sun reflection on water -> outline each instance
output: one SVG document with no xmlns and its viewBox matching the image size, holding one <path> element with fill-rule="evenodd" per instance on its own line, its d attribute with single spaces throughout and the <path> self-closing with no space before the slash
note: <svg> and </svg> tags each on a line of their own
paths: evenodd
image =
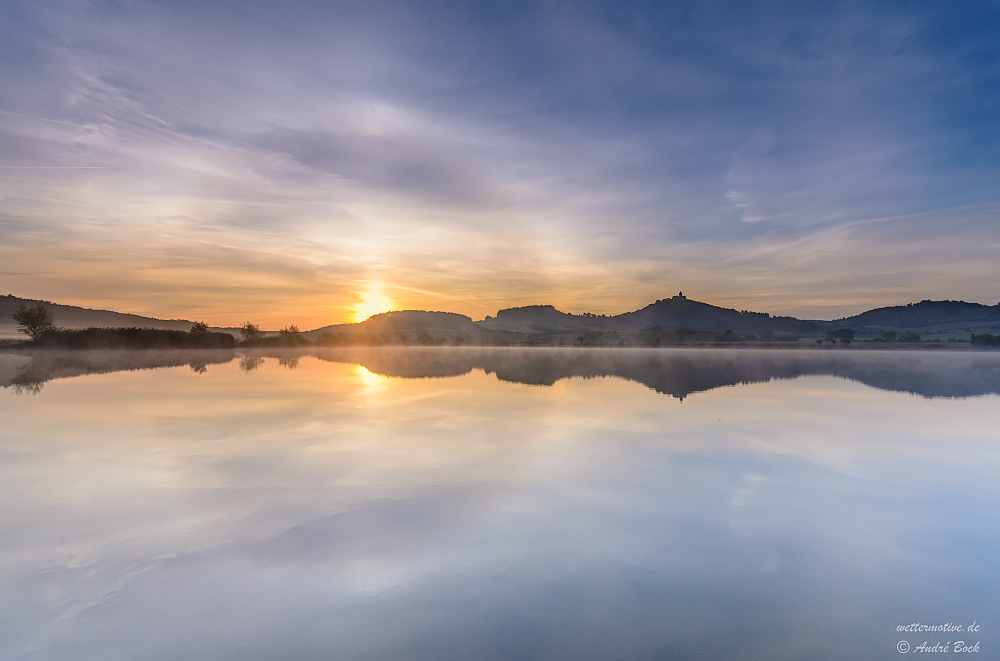
<svg viewBox="0 0 1000 661">
<path fill-rule="evenodd" d="M 364 391 L 369 392 L 385 390 L 388 385 L 388 378 L 381 376 L 370 371 L 362 365 L 354 365 L 355 374 Z"/>
</svg>

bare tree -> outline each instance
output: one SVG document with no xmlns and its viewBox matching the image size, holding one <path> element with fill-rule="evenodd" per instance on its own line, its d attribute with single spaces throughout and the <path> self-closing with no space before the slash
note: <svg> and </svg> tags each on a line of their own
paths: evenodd
<svg viewBox="0 0 1000 661">
<path fill-rule="evenodd" d="M 16 308 L 12 316 L 20 332 L 24 333 L 37 341 L 47 332 L 55 328 L 51 314 L 41 303 L 30 306 L 21 303 Z"/>
</svg>

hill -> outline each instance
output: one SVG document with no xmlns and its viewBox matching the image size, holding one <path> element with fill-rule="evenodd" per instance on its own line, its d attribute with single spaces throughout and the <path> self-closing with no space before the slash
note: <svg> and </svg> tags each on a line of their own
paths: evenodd
<svg viewBox="0 0 1000 661">
<path fill-rule="evenodd" d="M 951 300 L 939 301 L 924 300 L 917 303 L 873 309 L 857 315 L 836 320 L 832 323 L 847 327 L 869 326 L 899 329 L 904 328 L 930 327 L 960 324 L 1000 323 L 1000 303 L 993 306 Z"/>
<path fill-rule="evenodd" d="M 48 301 L 21 298 L 10 295 L 0 296 L 0 325 L 9 325 L 13 327 L 12 315 L 19 304 L 33 305 L 40 304 L 51 313 L 56 326 L 68 328 L 76 328 L 97 327 L 102 328 L 125 327 L 135 327 L 154 328 L 164 330 L 189 330 L 193 322 L 185 320 L 165 320 L 118 312 L 89 309 L 76 306 L 56 304 Z"/>
<path fill-rule="evenodd" d="M 769 314 L 724 308 L 692 300 L 680 293 L 672 298 L 659 300 L 639 310 L 612 316 L 587 314 L 575 315 L 559 311 L 549 304 L 499 310 L 496 318 L 480 322 L 490 329 L 529 332 L 551 332 L 586 329 L 623 331 L 636 329 L 669 328 L 721 333 L 730 330 L 742 335 L 753 334 L 769 337 L 811 336 L 820 334 L 818 324 L 789 317 L 773 317 Z"/>
<path fill-rule="evenodd" d="M 379 313 L 360 323 L 332 325 L 301 333 L 300 338 L 327 345 L 352 344 L 461 344 L 587 346 L 629 345 L 648 346 L 679 344 L 793 339 L 822 337 L 825 332 L 844 327 L 855 330 L 859 338 L 879 338 L 888 328 L 916 332 L 926 340 L 968 342 L 971 334 L 1000 330 L 1000 304 L 993 306 L 957 301 L 930 301 L 880 308 L 832 321 L 813 321 L 721 307 L 689 299 L 680 293 L 675 296 L 659 300 L 640 309 L 616 315 L 574 314 L 563 312 L 548 304 L 501 309 L 496 315 L 475 323 L 469 316 L 450 312 L 407 310 Z M 110 327 L 132 327 L 188 331 L 193 322 L 185 320 L 165 320 L 124 313 L 57 304 L 7 295 L 0 297 L 0 337 L 17 336 L 11 316 L 18 304 L 41 304 L 51 312 L 56 325 L 63 328 Z M 239 329 L 216 329 L 236 335 Z"/>
<path fill-rule="evenodd" d="M 598 317 L 594 315 L 577 315 L 561 312 L 551 305 L 532 305 L 499 310 L 495 319 L 486 318 L 484 325 L 494 329 L 546 331 L 567 330 L 581 328 L 607 328 L 607 317 Z"/>
<path fill-rule="evenodd" d="M 69 329 L 100 328 L 149 328 L 161 330 L 189 331 L 193 324 L 191 320 L 175 319 L 167 320 L 113 311 L 89 309 L 77 306 L 58 304 L 42 300 L 20 298 L 9 294 L 0 297 L 0 339 L 9 338 L 24 338 L 17 331 L 12 318 L 14 311 L 19 304 L 33 305 L 40 304 L 52 314 L 54 323 L 57 327 Z M 211 331 L 228 333 L 236 337 L 239 333 L 239 328 L 223 327 L 210 327 Z"/>
<path fill-rule="evenodd" d="M 767 313 L 744 311 L 719 307 L 689 299 L 680 294 L 668 299 L 663 299 L 634 312 L 625 313 L 612 318 L 624 328 L 663 326 L 718 332 L 731 330 L 739 334 L 754 334 L 795 336 L 818 334 L 819 329 L 816 324 L 791 317 L 773 317 Z"/>
<path fill-rule="evenodd" d="M 347 340 L 364 336 L 378 339 L 379 343 L 408 343 L 424 336 L 452 340 L 460 336 L 465 340 L 480 335 L 480 330 L 470 317 L 456 313 L 431 311 L 403 310 L 377 314 L 362 322 L 354 324 L 333 325 L 302 333 L 303 337 L 311 340 L 330 341 L 336 338 Z"/>
</svg>

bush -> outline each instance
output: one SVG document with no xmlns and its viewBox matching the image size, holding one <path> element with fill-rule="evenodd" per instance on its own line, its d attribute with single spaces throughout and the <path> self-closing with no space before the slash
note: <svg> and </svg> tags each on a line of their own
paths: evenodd
<svg viewBox="0 0 1000 661">
<path fill-rule="evenodd" d="M 981 334 L 972 334 L 970 338 L 971 344 L 975 346 L 1000 346 L 1000 335 L 995 335 L 988 333 L 983 333 Z"/>
<path fill-rule="evenodd" d="M 51 348 L 78 349 L 206 349 L 235 348 L 236 339 L 228 333 L 212 332 L 201 332 L 193 333 L 177 330 L 167 330 L 131 327 L 93 328 L 72 330 L 66 329 L 50 330 L 36 343 L 40 346 Z"/>
</svg>

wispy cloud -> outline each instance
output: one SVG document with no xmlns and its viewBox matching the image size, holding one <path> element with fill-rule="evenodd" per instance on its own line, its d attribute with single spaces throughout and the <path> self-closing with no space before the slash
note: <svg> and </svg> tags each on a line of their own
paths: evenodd
<svg viewBox="0 0 1000 661">
<path fill-rule="evenodd" d="M 887 303 L 929 295 L 989 301 L 995 269 L 980 247 L 998 244 L 1000 137 L 995 125 L 1000 49 L 990 35 L 1000 18 L 989 4 L 892 8 L 848 5 L 628 3 L 520 4 L 480 8 L 462 3 L 301 3 L 282 9 L 251 2 L 236 7 L 158 2 L 24 4 L 5 6 L 0 77 L 2 248 L 18 277 L 4 276 L 5 287 L 15 293 L 79 302 L 100 301 L 170 317 L 219 304 L 244 312 L 267 305 L 271 316 L 307 325 L 320 316 L 306 311 L 310 300 L 335 300 L 321 315 L 345 314 L 359 295 L 357 280 L 378 278 L 405 307 L 450 308 L 480 317 L 498 307 L 545 300 L 582 310 L 619 312 L 680 289 L 705 291 L 705 298 L 815 316 L 845 305 L 844 286 L 861 302 Z M 179 264 L 202 254 L 196 277 Z M 856 223 L 886 217 L 877 232 Z M 155 264 L 135 279 L 125 269 Z M 93 266 L 112 253 L 131 257 Z M 880 256 L 870 262 L 843 254 Z"/>
</svg>

